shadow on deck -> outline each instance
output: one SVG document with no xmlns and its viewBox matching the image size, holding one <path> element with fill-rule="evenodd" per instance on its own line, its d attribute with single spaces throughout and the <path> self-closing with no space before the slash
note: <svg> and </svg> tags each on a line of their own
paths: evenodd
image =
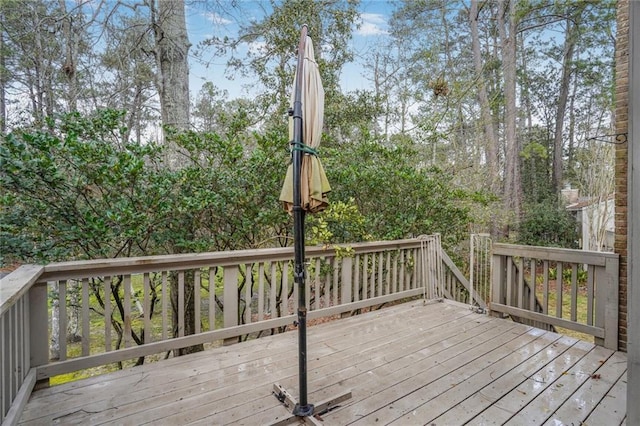
<svg viewBox="0 0 640 426">
<path fill-rule="evenodd" d="M 309 328 L 308 345 L 310 403 L 328 398 L 345 390 L 352 390 L 352 397 L 330 412 L 321 415 L 326 424 L 425 424 L 434 425 L 477 424 L 578 424 L 603 425 L 625 424 L 627 354 L 544 330 L 472 312 L 468 307 L 454 302 L 426 303 L 415 301 Z M 271 393 L 275 381 L 297 395 L 297 333 L 285 333 L 52 387 L 34 391 L 21 416 L 21 424 L 208 424 L 235 424 L 256 425 L 274 422 L 289 414 Z"/>
</svg>

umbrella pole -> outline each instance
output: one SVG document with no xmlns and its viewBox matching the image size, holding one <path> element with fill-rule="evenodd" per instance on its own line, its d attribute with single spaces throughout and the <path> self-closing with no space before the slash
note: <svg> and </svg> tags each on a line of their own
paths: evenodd
<svg viewBox="0 0 640 426">
<path fill-rule="evenodd" d="M 306 320 L 307 316 L 305 274 L 305 242 L 304 229 L 305 213 L 302 207 L 301 194 L 301 173 L 303 152 L 299 148 L 303 142 L 303 126 L 301 93 L 302 89 L 302 72 L 307 31 L 306 25 L 302 27 L 298 51 L 298 62 L 293 110 L 293 150 L 292 154 L 293 172 L 293 208 L 294 230 L 294 279 L 298 286 L 298 315 L 299 385 L 300 398 L 293 411 L 294 416 L 312 416 L 315 407 L 307 402 L 307 363 Z"/>
<path fill-rule="evenodd" d="M 307 339 L 306 328 L 307 312 L 306 299 L 305 243 L 304 230 L 305 212 L 302 205 L 301 186 L 301 174 L 303 154 L 302 148 L 303 142 L 302 78 L 302 73 L 307 32 L 307 26 L 303 25 L 298 50 L 298 64 L 295 83 L 294 104 L 289 113 L 293 120 L 292 160 L 293 192 L 294 246 L 294 280 L 298 287 L 298 308 L 297 312 L 299 367 L 299 384 L 300 398 L 298 402 L 282 385 L 275 383 L 272 392 L 283 405 L 289 409 L 293 408 L 290 416 L 276 420 L 271 426 L 280 426 L 299 423 L 300 418 L 304 418 L 305 424 L 321 424 L 313 415 L 319 415 L 337 407 L 339 403 L 352 397 L 350 390 L 314 404 L 309 404 L 307 398 Z"/>
</svg>

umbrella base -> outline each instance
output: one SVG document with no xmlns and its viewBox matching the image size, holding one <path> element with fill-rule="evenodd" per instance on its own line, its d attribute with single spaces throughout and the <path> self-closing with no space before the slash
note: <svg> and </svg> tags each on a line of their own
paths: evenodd
<svg viewBox="0 0 640 426">
<path fill-rule="evenodd" d="M 276 383 L 273 388 L 272 394 L 282 403 L 284 407 L 292 411 L 289 415 L 275 421 L 271 426 L 282 426 L 303 422 L 308 425 L 322 425 L 322 419 L 320 416 L 337 407 L 337 404 L 352 397 L 351 391 L 348 391 L 314 405 L 308 404 L 305 406 L 300 406 L 295 398 L 282 386 Z"/>
</svg>

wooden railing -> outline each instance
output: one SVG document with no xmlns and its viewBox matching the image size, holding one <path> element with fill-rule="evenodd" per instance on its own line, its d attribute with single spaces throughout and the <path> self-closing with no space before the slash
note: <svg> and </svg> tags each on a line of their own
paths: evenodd
<svg viewBox="0 0 640 426">
<path fill-rule="evenodd" d="M 561 327 L 593 336 L 597 343 L 611 349 L 618 350 L 618 255 L 611 253 L 503 244 L 493 244 L 493 262 L 492 299 L 490 305 L 490 311 L 495 314 L 506 314 L 519 321 L 532 321 L 544 326 Z"/>
<path fill-rule="evenodd" d="M 13 424 L 37 381 L 46 384 L 51 377 L 76 371 L 131 360 L 143 362 L 154 356 L 177 349 L 218 342 L 228 343 L 269 333 L 281 332 L 293 326 L 298 298 L 292 275 L 293 248 L 268 249 L 56 263 L 44 266 L 26 265 L 4 278 L 0 287 L 0 332 L 2 380 L 2 423 Z M 439 234 L 415 239 L 354 244 L 334 247 L 308 247 L 306 290 L 309 320 L 336 315 L 348 315 L 414 296 L 432 299 L 447 297 L 466 303 L 469 295 L 468 284 L 441 248 Z M 190 310 L 193 314 L 194 334 L 186 333 Z M 50 354 L 50 340 L 59 343 Z"/>
</svg>

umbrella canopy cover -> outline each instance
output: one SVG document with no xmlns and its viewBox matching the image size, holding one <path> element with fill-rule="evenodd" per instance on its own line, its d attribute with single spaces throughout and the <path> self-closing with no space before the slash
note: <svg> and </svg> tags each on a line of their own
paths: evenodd
<svg viewBox="0 0 640 426">
<path fill-rule="evenodd" d="M 331 190 L 325 171 L 315 151 L 319 147 L 322 133 L 324 113 L 324 92 L 317 63 L 315 59 L 313 44 L 311 38 L 307 36 L 306 40 L 302 65 L 302 87 L 301 96 L 302 106 L 303 140 L 304 146 L 292 145 L 292 149 L 303 149 L 303 154 L 301 169 L 301 207 L 306 211 L 312 213 L 323 211 L 328 205 L 327 195 Z M 293 208 L 293 166 L 289 165 L 280 197 L 285 209 L 291 213 Z M 293 141 L 293 117 L 289 119 L 289 138 Z M 292 103 L 294 98 L 294 93 L 292 93 Z"/>
</svg>

